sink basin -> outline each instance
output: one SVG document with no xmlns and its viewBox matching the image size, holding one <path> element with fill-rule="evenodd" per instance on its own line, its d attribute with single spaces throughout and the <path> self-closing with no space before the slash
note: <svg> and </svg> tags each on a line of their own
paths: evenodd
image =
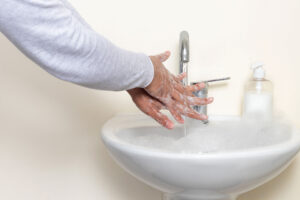
<svg viewBox="0 0 300 200">
<path fill-rule="evenodd" d="M 234 130 L 235 126 L 239 126 L 242 122 L 240 118 L 236 116 L 210 116 L 210 123 L 214 123 L 224 125 L 231 124 L 231 129 L 222 128 L 220 132 L 216 129 L 217 134 L 210 138 L 206 133 L 209 129 L 210 124 L 205 128 L 198 127 L 193 130 L 198 132 L 205 142 L 201 142 L 191 149 L 191 145 L 179 145 L 178 141 L 182 140 L 183 136 L 183 129 L 180 125 L 170 131 L 161 127 L 152 119 L 142 114 L 124 114 L 113 117 L 105 124 L 102 130 L 102 139 L 110 154 L 119 165 L 133 176 L 145 183 L 163 192 L 163 200 L 234 200 L 241 194 L 257 187 L 277 176 L 290 164 L 300 148 L 300 133 L 294 129 L 284 129 L 273 135 L 257 135 L 248 138 L 247 135 L 252 133 L 248 126 L 244 128 L 249 130 L 247 133 L 239 132 L 240 128 L 236 130 L 237 134 L 225 133 Z M 235 137 L 240 137 L 239 134 L 244 134 L 245 141 L 235 142 Z M 166 137 L 166 141 L 157 140 L 157 136 Z M 149 141 L 153 135 L 152 145 Z M 192 128 L 196 125 L 190 124 Z M 197 148 L 202 145 L 203 147 Z"/>
</svg>

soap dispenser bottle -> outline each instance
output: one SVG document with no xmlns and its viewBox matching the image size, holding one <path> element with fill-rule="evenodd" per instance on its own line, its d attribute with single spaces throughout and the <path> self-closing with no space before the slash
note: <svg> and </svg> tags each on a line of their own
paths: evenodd
<svg viewBox="0 0 300 200">
<path fill-rule="evenodd" d="M 250 69 L 253 69 L 253 78 L 246 84 L 244 100 L 243 107 L 243 117 L 250 118 L 258 120 L 271 120 L 273 115 L 273 87 L 272 82 L 266 79 L 265 78 L 265 71 L 263 68 L 263 63 L 259 62 L 252 65 Z"/>
</svg>

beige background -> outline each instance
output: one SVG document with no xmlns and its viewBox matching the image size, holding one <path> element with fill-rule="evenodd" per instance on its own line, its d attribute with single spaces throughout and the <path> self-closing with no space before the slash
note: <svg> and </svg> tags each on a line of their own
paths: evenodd
<svg viewBox="0 0 300 200">
<path fill-rule="evenodd" d="M 104 122 L 118 112 L 138 112 L 126 92 L 111 92 L 91 90 L 58 80 L 42 70 L 18 51 L 4 36 L 0 34 L 0 199 L 11 200 L 100 200 L 156 200 L 160 199 L 160 192 L 147 186 L 130 176 L 116 165 L 108 155 L 99 137 L 100 131 Z M 209 107 L 209 114 L 239 114 L 244 83 L 250 73 L 249 66 L 250 61 L 260 60 L 266 63 L 267 76 L 275 84 L 275 107 L 277 112 L 289 119 L 300 128 L 299 108 L 300 96 L 299 87 L 300 81 L 299 38 L 300 0 L 242 0 L 208 0 L 154 0 L 150 1 L 126 0 L 95 1 L 91 0 L 70 0 L 73 4 L 90 24 L 95 29 L 123 48 L 153 54 L 169 49 L 174 54 L 165 65 L 174 73 L 178 73 L 178 44 L 179 32 L 184 29 L 190 32 L 191 52 L 190 76 L 192 81 L 221 77 L 227 75 L 233 77 L 227 84 L 211 88 L 210 95 L 215 97 L 215 103 Z M 298 200 L 300 193 L 299 189 L 300 179 L 300 162 L 298 158 L 282 175 L 265 185 L 240 197 L 239 200 Z"/>
</svg>

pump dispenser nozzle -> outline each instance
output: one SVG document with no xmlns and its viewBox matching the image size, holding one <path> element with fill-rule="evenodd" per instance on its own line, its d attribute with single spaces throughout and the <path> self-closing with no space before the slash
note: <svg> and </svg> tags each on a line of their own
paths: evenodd
<svg viewBox="0 0 300 200">
<path fill-rule="evenodd" d="M 253 77 L 256 79 L 263 79 L 265 76 L 265 70 L 263 69 L 264 63 L 260 62 L 257 62 L 251 65 L 251 69 L 253 69 Z"/>
</svg>

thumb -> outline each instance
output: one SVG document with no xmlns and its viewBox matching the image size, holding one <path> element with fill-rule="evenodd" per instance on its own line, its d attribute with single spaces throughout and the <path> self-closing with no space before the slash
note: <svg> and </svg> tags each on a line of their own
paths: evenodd
<svg viewBox="0 0 300 200">
<path fill-rule="evenodd" d="M 171 52 L 170 54 L 170 51 L 164 51 L 166 52 L 157 55 L 155 56 L 159 58 L 161 62 L 165 62 L 170 56 Z"/>
</svg>

